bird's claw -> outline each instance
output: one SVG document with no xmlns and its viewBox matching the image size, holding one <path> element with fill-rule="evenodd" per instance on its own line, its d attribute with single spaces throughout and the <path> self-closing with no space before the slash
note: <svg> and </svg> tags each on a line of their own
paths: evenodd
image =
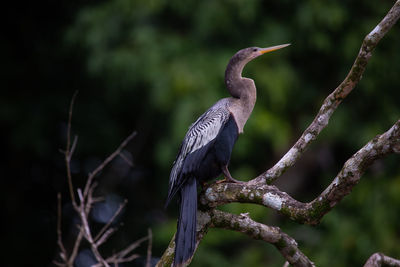
<svg viewBox="0 0 400 267">
<path fill-rule="evenodd" d="M 224 179 L 216 181 L 216 184 L 225 183 L 236 183 L 240 184 L 244 183 L 244 182 L 237 180 L 231 177 L 224 177 Z"/>
</svg>

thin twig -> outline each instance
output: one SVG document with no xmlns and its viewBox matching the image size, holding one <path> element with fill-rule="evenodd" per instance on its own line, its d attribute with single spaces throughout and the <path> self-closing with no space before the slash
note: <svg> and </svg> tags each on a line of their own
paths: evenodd
<svg viewBox="0 0 400 267">
<path fill-rule="evenodd" d="M 120 145 L 117 149 L 100 164 L 94 171 L 89 174 L 88 180 L 85 187 L 84 191 L 84 195 L 87 195 L 88 191 L 94 177 L 108 165 L 115 157 L 119 155 L 122 150 L 131 140 L 131 139 L 135 137 L 136 133 L 136 131 L 133 131 Z"/>
<path fill-rule="evenodd" d="M 111 235 L 117 231 L 117 228 L 110 228 L 106 230 L 99 238 L 96 242 L 96 246 L 98 247 L 105 243 Z"/>
<path fill-rule="evenodd" d="M 121 152 L 119 155 L 130 167 L 134 167 L 134 165 L 132 161 L 126 157 L 122 151 Z"/>
<path fill-rule="evenodd" d="M 117 258 L 123 258 L 139 246 L 139 245 L 149 239 L 148 238 L 147 236 L 136 241 L 124 249 L 119 252 L 115 254 Z"/>
<path fill-rule="evenodd" d="M 79 232 L 76 238 L 73 249 L 72 250 L 70 257 L 69 257 L 67 265 L 69 266 L 73 266 L 75 260 L 78 253 L 81 242 L 84 235 L 84 231 L 83 227 L 80 226 L 82 225 L 78 225 Z"/>
<path fill-rule="evenodd" d="M 69 156 L 68 160 L 71 161 L 73 153 L 74 153 L 77 143 L 78 139 L 78 136 L 76 135 L 75 134 L 74 138 L 70 151 L 68 156 Z"/>
<path fill-rule="evenodd" d="M 83 195 L 83 199 L 86 199 L 86 204 L 84 205 L 85 213 L 88 214 L 89 214 L 92 207 L 95 202 L 93 196 L 94 191 L 98 184 L 97 182 L 93 182 L 93 183 L 89 188 L 89 190 L 87 194 L 85 195 Z"/>
<path fill-rule="evenodd" d="M 103 227 L 95 237 L 94 240 L 94 242 L 98 242 L 97 241 L 110 226 L 126 205 L 127 204 L 127 200 L 125 199 L 123 203 L 120 204 L 118 209 L 117 210 L 110 219 L 107 223 L 107 224 L 103 226 Z"/>
<path fill-rule="evenodd" d="M 106 262 L 110 264 L 112 264 L 117 267 L 119 263 L 129 262 L 134 260 L 140 257 L 140 255 L 138 254 L 132 254 L 131 256 L 124 258 L 117 258 L 113 257 L 107 258 Z M 103 267 L 103 265 L 99 264 L 95 264 L 90 267 Z"/>
<path fill-rule="evenodd" d="M 89 243 L 92 251 L 97 261 L 107 267 L 109 266 L 105 259 L 102 257 L 95 242 L 94 242 L 89 224 L 88 219 L 88 210 L 91 210 L 86 207 L 90 207 L 92 205 L 90 195 L 87 199 L 87 203 L 85 203 L 85 198 L 80 188 L 78 188 L 78 195 L 81 203 L 79 207 L 78 213 L 80 217 L 82 224 L 81 226 L 84 231 L 84 235 L 86 239 Z"/>
<path fill-rule="evenodd" d="M 72 155 L 70 144 L 71 140 L 71 130 L 72 118 L 73 108 L 76 97 L 78 93 L 76 90 L 71 100 L 69 109 L 69 113 L 67 133 L 67 142 L 65 152 L 65 160 L 67 172 L 67 176 L 70 195 L 73 206 L 76 207 L 77 205 L 75 198 L 72 179 L 70 163 Z M 73 148 L 75 148 L 77 138 L 75 138 Z"/>
<path fill-rule="evenodd" d="M 67 253 L 62 241 L 62 232 L 61 228 L 62 220 L 62 214 L 61 199 L 61 195 L 59 192 L 57 195 L 57 242 L 61 252 L 60 251 L 60 256 L 63 261 L 66 261 L 67 259 Z"/>
<path fill-rule="evenodd" d="M 78 212 L 82 224 L 81 226 L 84 230 L 84 235 L 90 244 L 91 242 L 92 244 L 93 240 L 91 237 L 91 234 L 89 225 L 87 219 L 87 214 L 84 207 L 84 197 L 80 188 L 78 188 L 78 196 L 80 200 L 81 203 L 77 212 Z"/>
<path fill-rule="evenodd" d="M 91 244 L 91 250 L 93 253 L 97 261 L 101 263 L 103 267 L 109 267 L 109 266 L 108 262 L 104 259 L 103 258 L 97 248 L 94 244 Z"/>
<path fill-rule="evenodd" d="M 129 256 L 126 256 L 130 253 L 135 249 L 142 243 L 149 239 L 149 237 L 148 236 L 140 239 L 136 241 L 124 249 L 119 252 L 113 254 L 112 256 L 108 257 L 105 261 L 108 263 L 113 263 L 115 264 L 132 261 L 140 256 L 137 254 L 133 254 Z M 98 267 L 102 266 L 101 264 L 97 264 L 92 267 Z"/>
<path fill-rule="evenodd" d="M 147 256 L 146 265 L 144 266 L 149 267 L 151 266 L 151 262 L 152 246 L 152 231 L 149 227 L 148 229 L 148 239 Z"/>
<path fill-rule="evenodd" d="M 119 259 L 117 261 L 120 263 L 133 261 L 133 260 L 138 258 L 141 256 L 138 254 L 132 254 L 131 256 Z"/>
</svg>

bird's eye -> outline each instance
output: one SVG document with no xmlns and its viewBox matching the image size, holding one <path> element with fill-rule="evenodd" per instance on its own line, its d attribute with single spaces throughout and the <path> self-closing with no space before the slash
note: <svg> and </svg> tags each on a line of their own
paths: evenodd
<svg viewBox="0 0 400 267">
<path fill-rule="evenodd" d="M 256 52 L 257 50 L 257 48 L 255 48 L 254 47 L 253 52 Z"/>
</svg>

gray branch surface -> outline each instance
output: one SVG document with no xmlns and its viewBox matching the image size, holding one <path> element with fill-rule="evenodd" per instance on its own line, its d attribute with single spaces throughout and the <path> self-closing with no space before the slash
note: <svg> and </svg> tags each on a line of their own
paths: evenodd
<svg viewBox="0 0 400 267">
<path fill-rule="evenodd" d="M 374 253 L 367 261 L 364 266 L 365 267 L 376 267 L 385 266 L 396 267 L 400 267 L 400 260 L 395 259 L 385 255 L 382 253 Z"/>
<path fill-rule="evenodd" d="M 309 203 L 303 203 L 294 199 L 286 193 L 271 185 L 263 184 L 258 185 L 250 183 L 244 185 L 229 183 L 214 184 L 207 188 L 204 193 L 200 197 L 200 204 L 213 208 L 221 205 L 234 202 L 253 203 L 265 206 L 275 210 L 297 222 L 314 225 L 319 223 L 323 216 L 347 195 L 351 192 L 351 190 L 359 181 L 362 175 L 369 166 L 376 160 L 390 153 L 399 153 L 400 141 L 400 119 L 386 132 L 377 136 L 369 142 L 349 159 L 332 182 L 319 196 Z"/>
<path fill-rule="evenodd" d="M 209 228 L 218 228 L 236 231 L 243 233 L 254 239 L 264 241 L 273 244 L 287 261 L 292 265 L 301 267 L 304 266 L 310 267 L 315 266 L 301 251 L 293 238 L 281 231 L 279 227 L 274 227 L 259 223 L 251 219 L 247 213 L 238 215 L 233 214 L 214 209 L 204 211 L 198 211 L 197 232 L 197 240 L 196 249 L 202 239 L 207 232 Z M 174 237 L 157 265 L 157 267 L 166 266 L 171 266 L 174 255 Z M 192 259 L 191 258 L 185 265 L 189 265 Z"/>
<path fill-rule="evenodd" d="M 247 214 L 237 215 L 231 214 L 214 209 L 221 205 L 232 202 L 255 203 L 273 209 L 297 222 L 314 225 L 319 223 L 323 216 L 345 197 L 359 181 L 366 169 L 378 159 L 392 153 L 400 153 L 400 119 L 388 131 L 374 138 L 347 160 L 341 170 L 326 189 L 319 196 L 309 203 L 299 202 L 270 184 L 279 177 L 289 168 L 295 164 L 302 154 L 328 124 L 331 116 L 339 105 L 355 87 L 360 80 L 374 49 L 379 42 L 398 20 L 400 16 L 400 0 L 398 0 L 382 20 L 364 39 L 357 57 L 345 79 L 324 101 L 317 115 L 295 144 L 273 167 L 254 179 L 242 184 L 223 183 L 211 185 L 203 191 L 199 198 L 200 207 L 203 211 L 198 210 L 197 227 L 197 247 L 210 227 L 221 228 L 241 232 L 255 239 L 259 239 L 272 244 L 278 249 L 287 262 L 295 266 L 314 266 L 312 262 L 300 251 L 294 239 L 284 233 L 277 227 L 272 227 L 253 221 Z M 392 266 L 400 266 L 390 264 L 398 261 L 376 252 L 367 262 L 365 266 L 378 266 L 383 263 Z M 157 265 L 158 266 L 171 266 L 174 254 L 174 237 Z M 380 264 L 371 265 L 376 262 Z"/>
<path fill-rule="evenodd" d="M 221 228 L 231 230 L 243 233 L 254 239 L 264 241 L 273 244 L 287 261 L 293 266 L 315 266 L 299 249 L 296 241 L 292 237 L 281 231 L 279 227 L 268 226 L 257 222 L 251 219 L 247 213 L 245 214 L 236 215 L 217 210 L 212 210 L 211 215 L 211 227 Z"/>
</svg>

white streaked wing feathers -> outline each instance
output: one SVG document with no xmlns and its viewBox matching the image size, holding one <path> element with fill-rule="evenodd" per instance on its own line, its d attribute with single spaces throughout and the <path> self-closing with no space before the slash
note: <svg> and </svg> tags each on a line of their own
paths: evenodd
<svg viewBox="0 0 400 267">
<path fill-rule="evenodd" d="M 177 158 L 171 171 L 170 179 L 169 183 L 170 191 L 174 188 L 176 183 L 184 161 L 187 155 L 197 150 L 206 145 L 216 138 L 221 128 L 228 119 L 229 117 L 229 112 L 222 101 L 221 101 L 212 107 L 205 113 L 194 123 L 190 127 L 184 139 L 179 153 Z M 179 183 L 178 181 L 177 186 L 180 186 Z"/>
</svg>

